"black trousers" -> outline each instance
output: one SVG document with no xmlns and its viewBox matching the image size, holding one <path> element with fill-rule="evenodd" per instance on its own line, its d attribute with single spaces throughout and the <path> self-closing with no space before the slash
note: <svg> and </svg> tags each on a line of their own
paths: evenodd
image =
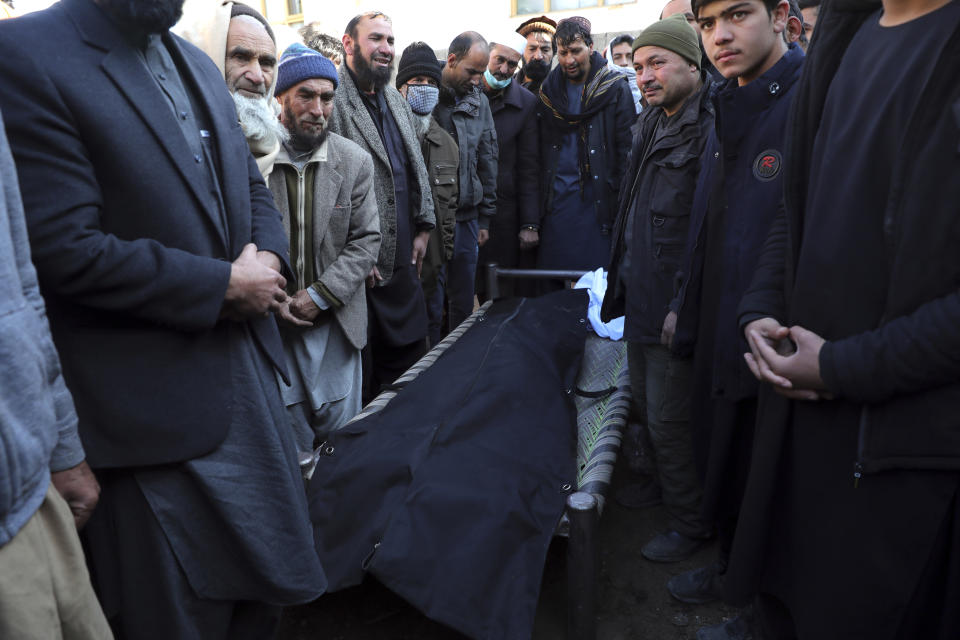
<svg viewBox="0 0 960 640">
<path fill-rule="evenodd" d="M 102 489 L 98 506 L 82 533 L 82 537 L 93 584 L 117 640 L 267 640 L 273 638 L 281 616 L 281 608 L 256 602 L 217 601 L 200 598 L 189 584 L 163 532 L 131 471 L 108 471 L 97 475 Z"/>
</svg>

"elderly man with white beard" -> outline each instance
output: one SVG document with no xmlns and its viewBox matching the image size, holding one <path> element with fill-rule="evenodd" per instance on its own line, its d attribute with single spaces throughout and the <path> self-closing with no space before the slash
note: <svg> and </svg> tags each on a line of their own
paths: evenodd
<svg viewBox="0 0 960 640">
<path fill-rule="evenodd" d="M 211 7 L 188 24 L 181 24 L 175 29 L 186 39 L 208 54 L 222 72 L 237 109 L 239 122 L 262 175 L 266 181 L 271 172 L 281 144 L 288 139 L 288 133 L 278 118 L 278 108 L 273 97 L 277 78 L 278 52 L 273 31 L 261 14 L 246 4 L 227 0 Z"/>
</svg>

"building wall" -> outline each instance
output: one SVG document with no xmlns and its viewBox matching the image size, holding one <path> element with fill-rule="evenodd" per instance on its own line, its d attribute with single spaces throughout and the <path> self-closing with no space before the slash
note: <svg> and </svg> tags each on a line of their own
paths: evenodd
<svg viewBox="0 0 960 640">
<path fill-rule="evenodd" d="M 345 25 L 356 14 L 373 9 L 386 13 L 393 21 L 398 53 L 410 42 L 421 39 L 437 50 L 445 50 L 456 35 L 467 30 L 476 30 L 490 40 L 514 28 L 533 15 L 513 15 L 515 0 L 489 0 L 482 2 L 455 0 L 416 2 L 408 0 L 381 0 L 371 3 L 349 0 L 334 2 L 318 0 L 301 0 L 303 22 L 320 22 L 326 32 L 336 36 L 342 35 Z M 664 0 L 638 0 L 628 3 L 603 7 L 546 12 L 554 20 L 579 14 L 590 20 L 595 34 L 611 34 L 630 33 L 635 35 L 643 28 L 657 19 Z M 268 19 L 275 24 L 282 24 L 287 17 L 286 8 L 287 0 L 244 0 L 249 4 L 261 10 L 265 7 Z M 597 37 L 597 49 L 607 43 L 607 37 Z"/>
</svg>

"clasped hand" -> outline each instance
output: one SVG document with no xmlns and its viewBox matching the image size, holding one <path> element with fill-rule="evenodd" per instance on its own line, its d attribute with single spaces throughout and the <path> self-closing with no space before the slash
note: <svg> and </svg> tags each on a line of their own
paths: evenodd
<svg viewBox="0 0 960 640">
<path fill-rule="evenodd" d="M 279 258 L 268 252 L 258 252 L 255 244 L 249 243 L 243 249 L 239 257 L 232 263 L 230 277 L 221 314 L 225 317 L 239 321 L 279 311 L 281 305 L 288 299 L 284 289 L 286 281 L 279 271 L 280 265 Z"/>
<path fill-rule="evenodd" d="M 792 399 L 814 401 L 833 397 L 824 390 L 824 384 L 820 374 L 819 355 L 825 340 L 818 335 L 800 326 L 784 327 L 777 320 L 768 317 L 751 322 L 746 326 L 745 333 L 751 351 L 744 356 L 748 366 L 758 380 L 771 384 L 777 393 Z"/>
<path fill-rule="evenodd" d="M 319 315 L 321 310 L 313 300 L 306 289 L 298 291 L 292 298 L 281 304 L 277 315 L 286 322 L 292 325 L 302 327 L 313 327 L 313 322 Z"/>
</svg>

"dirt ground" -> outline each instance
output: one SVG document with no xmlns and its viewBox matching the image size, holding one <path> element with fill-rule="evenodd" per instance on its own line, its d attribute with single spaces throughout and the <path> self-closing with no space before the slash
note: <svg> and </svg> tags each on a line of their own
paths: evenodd
<svg viewBox="0 0 960 640">
<path fill-rule="evenodd" d="M 736 610 L 721 604 L 696 606 L 679 603 L 670 597 L 664 585 L 671 576 L 713 562 L 716 552 L 714 544 L 704 548 L 686 562 L 674 564 L 656 564 L 643 559 L 638 549 L 666 526 L 666 515 L 661 506 L 629 511 L 610 499 L 600 521 L 599 533 L 601 568 L 598 609 L 598 640 L 693 640 L 700 626 L 717 623 L 736 615 Z M 465 636 L 431 621 L 371 578 L 359 587 L 323 596 L 313 603 L 286 609 L 277 640 L 463 640 Z M 564 640 L 566 622 L 565 541 L 557 539 L 552 544 L 545 569 L 533 640 Z M 619 464 L 614 477 L 613 490 L 630 480 L 624 464 Z"/>
</svg>

